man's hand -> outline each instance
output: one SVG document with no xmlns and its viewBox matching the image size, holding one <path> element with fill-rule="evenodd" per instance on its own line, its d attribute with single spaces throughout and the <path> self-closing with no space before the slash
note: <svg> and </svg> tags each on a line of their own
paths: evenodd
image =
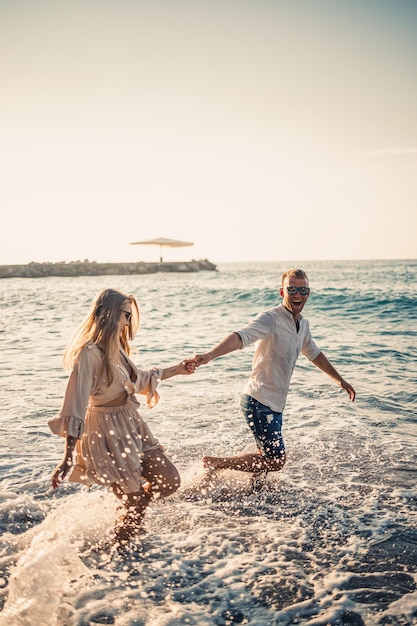
<svg viewBox="0 0 417 626">
<path fill-rule="evenodd" d="M 194 356 L 194 360 L 196 364 L 196 367 L 199 367 L 201 365 L 207 364 L 210 360 L 209 356 L 206 352 L 206 354 L 202 354 L 196 355 Z"/>
<path fill-rule="evenodd" d="M 348 382 L 343 379 L 340 382 L 340 386 L 348 393 L 349 397 L 352 402 L 355 400 L 356 394 L 355 390 L 354 389 Z"/>
</svg>

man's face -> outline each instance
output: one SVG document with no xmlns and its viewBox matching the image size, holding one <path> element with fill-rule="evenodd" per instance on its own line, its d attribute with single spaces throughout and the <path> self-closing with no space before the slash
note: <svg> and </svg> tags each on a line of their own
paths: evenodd
<svg viewBox="0 0 417 626">
<path fill-rule="evenodd" d="M 286 277 L 284 284 L 280 289 L 280 294 L 283 298 L 283 306 L 292 313 L 295 318 L 301 313 L 307 301 L 309 295 L 308 281 L 304 278 Z M 306 288 L 308 289 L 307 293 L 303 293 L 303 287 L 305 292 Z M 295 293 L 289 293 L 287 287 L 290 291 L 295 291 Z M 295 290 L 292 288 L 301 288 L 301 294 L 299 289 Z"/>
</svg>

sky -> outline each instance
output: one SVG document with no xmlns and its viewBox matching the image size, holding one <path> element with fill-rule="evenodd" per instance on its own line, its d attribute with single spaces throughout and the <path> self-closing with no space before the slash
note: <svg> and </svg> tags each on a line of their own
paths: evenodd
<svg viewBox="0 0 417 626">
<path fill-rule="evenodd" d="M 163 236 L 195 243 L 191 248 L 165 249 L 164 260 L 208 259 L 214 263 L 241 261 L 373 259 L 417 259 L 417 1 L 403 0 L 0 0 L 0 208 L 0 264 L 88 260 L 102 262 L 159 260 L 159 247 L 130 245 L 134 242 Z"/>
</svg>

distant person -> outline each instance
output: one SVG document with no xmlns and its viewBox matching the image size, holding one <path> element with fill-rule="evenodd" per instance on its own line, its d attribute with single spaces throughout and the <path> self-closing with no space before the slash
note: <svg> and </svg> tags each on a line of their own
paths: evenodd
<svg viewBox="0 0 417 626">
<path fill-rule="evenodd" d="M 105 289 L 95 297 L 88 315 L 76 332 L 64 353 L 64 365 L 71 371 L 62 406 L 57 416 L 50 419 L 48 423 L 53 433 L 66 437 L 64 456 L 50 477 L 54 490 L 67 475 L 70 481 L 83 483 L 89 485 L 95 483 L 109 487 L 123 503 L 125 510 L 115 527 L 115 544 L 126 545 L 140 529 L 145 510 L 153 498 L 165 497 L 175 492 L 180 484 L 180 477 L 176 468 L 165 454 L 162 447 L 138 412 L 139 403 L 134 394 L 146 394 L 147 406 L 153 408 L 160 399 L 156 389 L 160 381 L 181 374 L 192 374 L 196 364 L 190 359 L 167 368 L 155 368 L 145 371 L 138 369 L 129 357 L 130 351 L 129 340 L 133 339 L 139 324 L 139 308 L 134 297 L 112 289 Z"/>
<path fill-rule="evenodd" d="M 241 410 L 254 436 L 258 449 L 258 453 L 249 453 L 232 456 L 203 456 L 203 464 L 208 471 L 227 469 L 252 472 L 255 476 L 282 469 L 286 460 L 285 448 L 282 433 L 282 414 L 286 401 L 291 377 L 300 352 L 315 365 L 332 378 L 347 392 L 351 401 L 355 399 L 355 391 L 351 385 L 344 380 L 313 341 L 310 332 L 308 321 L 301 314 L 310 294 L 307 274 L 301 269 L 291 268 L 283 274 L 279 292 L 283 300 L 280 305 L 258 315 L 245 327 L 228 335 L 218 344 L 205 354 L 198 354 L 194 357 L 197 367 L 219 357 L 257 342 L 252 364 L 251 374 L 244 388 L 241 400 Z"/>
</svg>

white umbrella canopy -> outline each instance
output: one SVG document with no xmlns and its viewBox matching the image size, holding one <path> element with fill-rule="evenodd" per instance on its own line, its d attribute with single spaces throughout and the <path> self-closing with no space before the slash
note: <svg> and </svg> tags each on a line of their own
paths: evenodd
<svg viewBox="0 0 417 626">
<path fill-rule="evenodd" d="M 194 243 L 171 239 L 161 237 L 159 238 L 135 242 L 133 242 L 129 245 L 160 245 L 160 262 L 164 261 L 163 260 L 163 246 L 170 247 L 185 247 L 194 245 Z"/>
</svg>

